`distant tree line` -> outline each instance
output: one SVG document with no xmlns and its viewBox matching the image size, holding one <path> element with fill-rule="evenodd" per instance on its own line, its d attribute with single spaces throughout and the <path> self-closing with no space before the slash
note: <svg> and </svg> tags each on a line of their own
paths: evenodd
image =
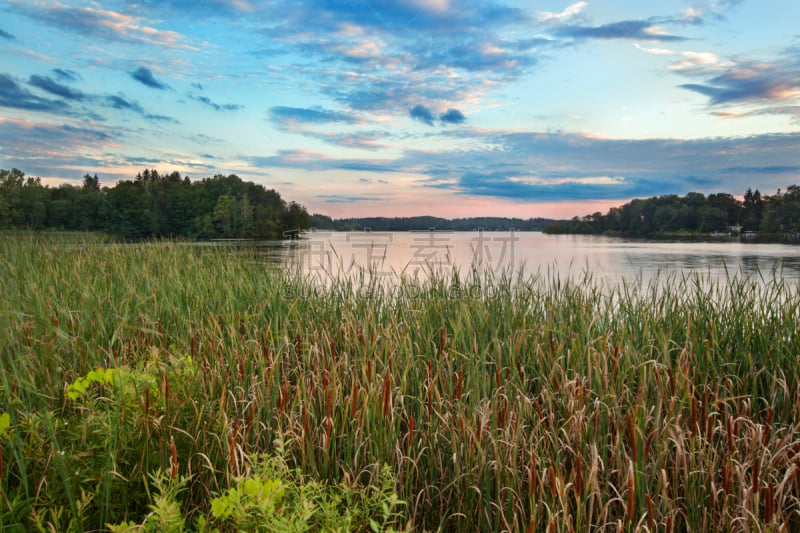
<svg viewBox="0 0 800 533">
<path fill-rule="evenodd" d="M 39 178 L 28 177 L 18 169 L 0 169 L 0 229 L 9 229 L 102 231 L 123 239 L 132 240 L 166 237 L 199 239 L 216 238 L 246 238 L 263 239 L 282 238 L 285 231 L 308 229 L 312 218 L 303 206 L 293 202 L 287 204 L 275 190 L 268 190 L 260 185 L 243 181 L 236 175 L 219 175 L 194 182 L 176 172 L 163 175 L 148 169 L 138 173 L 135 179 L 122 181 L 111 187 L 100 187 L 99 176 L 86 174 L 80 186 L 66 184 L 55 187 L 44 186 Z"/>
<path fill-rule="evenodd" d="M 323 230 L 348 231 L 360 231 L 364 230 L 379 231 L 420 231 L 432 229 L 439 231 L 475 231 L 481 229 L 487 231 L 507 231 L 512 229 L 522 231 L 542 231 L 553 219 L 533 218 L 528 219 L 495 217 L 477 217 L 450 219 L 428 216 L 404 217 L 379 217 L 334 219 L 325 215 L 313 214 L 311 222 L 312 228 Z"/>
<path fill-rule="evenodd" d="M 619 207 L 610 209 L 606 214 L 596 213 L 567 221 L 555 221 L 545 228 L 545 233 L 592 234 L 610 234 L 633 237 L 686 236 L 720 233 L 752 233 L 765 240 L 789 239 L 796 240 L 800 235 L 800 187 L 791 184 L 784 193 L 778 190 L 774 196 L 763 195 L 757 190 L 748 189 L 741 202 L 730 194 L 724 193 L 705 195 L 693 191 L 684 196 L 667 195 L 645 199 L 636 199 Z"/>
</svg>

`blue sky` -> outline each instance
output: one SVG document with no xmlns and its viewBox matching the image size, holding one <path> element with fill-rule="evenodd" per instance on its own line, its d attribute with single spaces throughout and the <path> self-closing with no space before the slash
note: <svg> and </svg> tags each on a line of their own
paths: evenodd
<svg viewBox="0 0 800 533">
<path fill-rule="evenodd" d="M 16 167 L 49 183 L 76 182 L 86 172 L 99 174 L 102 184 L 128 179 L 144 168 L 180 172 L 193 178 L 232 173 L 278 190 L 285 198 L 334 217 L 387 215 L 567 217 L 605 210 L 635 197 L 698 191 L 743 193 L 748 186 L 769 193 L 800 181 L 800 3 L 790 0 L 541 2 L 426 0 L 347 1 L 221 0 L 56 1 L 0 0 L 0 168 Z"/>
</svg>

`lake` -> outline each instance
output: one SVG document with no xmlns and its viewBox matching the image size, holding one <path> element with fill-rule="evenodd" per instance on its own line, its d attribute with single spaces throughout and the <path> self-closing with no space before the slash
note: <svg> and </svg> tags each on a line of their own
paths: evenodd
<svg viewBox="0 0 800 533">
<path fill-rule="evenodd" d="M 800 282 L 800 247 L 780 244 L 743 243 L 736 241 L 687 242 L 638 240 L 588 235 L 549 235 L 538 232 L 461 232 L 439 231 L 373 232 L 321 232 L 311 231 L 293 240 L 267 244 L 262 250 L 263 254 L 309 275 L 323 279 L 339 276 L 353 276 L 362 273 L 387 280 L 426 275 L 433 269 L 450 271 L 454 268 L 464 274 L 474 270 L 499 274 L 524 268 L 525 272 L 575 278 L 589 272 L 595 281 L 610 285 L 625 281 L 646 281 L 669 274 L 700 273 L 707 279 L 724 280 L 732 274 L 770 278 L 774 269 L 785 281 Z"/>
</svg>

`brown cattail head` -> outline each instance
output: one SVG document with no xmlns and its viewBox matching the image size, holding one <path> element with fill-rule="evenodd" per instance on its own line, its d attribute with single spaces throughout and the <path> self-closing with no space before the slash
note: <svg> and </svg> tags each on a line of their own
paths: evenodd
<svg viewBox="0 0 800 533">
<path fill-rule="evenodd" d="M 765 423 L 763 428 L 762 439 L 762 445 L 766 446 L 766 445 L 769 440 L 771 431 L 771 427 L 774 415 L 774 408 L 770 408 L 767 415 L 767 419 Z"/>
<path fill-rule="evenodd" d="M 765 488 L 764 500 L 765 502 L 765 521 L 767 524 L 771 523 L 774 515 L 775 510 L 774 497 L 774 490 L 770 482 Z"/>
<path fill-rule="evenodd" d="M 651 531 L 656 531 L 655 521 L 654 508 L 652 499 L 649 493 L 646 497 L 647 501 L 648 513 L 648 526 Z"/>
<path fill-rule="evenodd" d="M 631 462 L 627 483 L 628 494 L 627 497 L 627 516 L 628 522 L 632 522 L 634 517 L 635 491 L 633 464 Z"/>
<path fill-rule="evenodd" d="M 656 428 L 652 428 L 648 436 L 644 446 L 643 457 L 646 462 L 649 455 L 656 432 Z"/>
<path fill-rule="evenodd" d="M 691 434 L 694 438 L 697 434 L 697 401 L 696 397 L 692 396 L 691 405 Z"/>
<path fill-rule="evenodd" d="M 557 496 L 557 484 L 555 471 L 553 466 L 551 465 L 549 468 L 549 472 L 550 484 L 551 492 L 554 497 Z"/>
<path fill-rule="evenodd" d="M 165 368 L 162 372 L 162 377 L 164 397 L 166 402 L 170 401 L 169 400 L 170 393 L 168 376 Z"/>
<path fill-rule="evenodd" d="M 330 388 L 327 390 L 326 407 L 326 417 L 330 418 L 332 413 L 333 394 L 333 390 L 334 389 Z"/>
<path fill-rule="evenodd" d="M 535 523 L 536 525 L 535 517 L 531 517 L 528 524 L 527 533 L 534 533 L 535 531 Z"/>
<path fill-rule="evenodd" d="M 236 463 L 235 458 L 235 438 L 232 433 L 229 437 L 229 466 L 232 471 L 234 468 Z"/>
<path fill-rule="evenodd" d="M 751 489 L 753 493 L 757 493 L 760 484 L 759 480 L 760 466 L 760 462 L 761 462 L 759 457 L 755 457 L 755 452 L 753 459 L 752 480 L 752 485 Z"/>
<path fill-rule="evenodd" d="M 580 454 L 576 454 L 576 463 L 575 488 L 578 495 L 581 495 L 582 493 L 582 459 Z"/>
</svg>

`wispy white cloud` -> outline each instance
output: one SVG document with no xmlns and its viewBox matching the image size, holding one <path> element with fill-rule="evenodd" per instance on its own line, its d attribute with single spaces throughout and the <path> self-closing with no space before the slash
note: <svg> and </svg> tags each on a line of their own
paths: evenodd
<svg viewBox="0 0 800 533">
<path fill-rule="evenodd" d="M 60 29 L 84 36 L 89 36 L 111 41 L 128 41 L 151 44 L 171 48 L 194 48 L 182 34 L 168 30 L 160 30 L 148 25 L 144 18 L 98 7 L 74 7 L 55 2 L 44 2 L 30 3 L 26 1 L 10 0 L 15 6 L 16 11 Z"/>
<path fill-rule="evenodd" d="M 544 11 L 540 11 L 537 13 L 539 20 L 546 21 L 563 21 L 574 17 L 581 13 L 588 4 L 588 2 L 580 1 L 570 5 L 562 11 L 558 13 Z"/>
</svg>

